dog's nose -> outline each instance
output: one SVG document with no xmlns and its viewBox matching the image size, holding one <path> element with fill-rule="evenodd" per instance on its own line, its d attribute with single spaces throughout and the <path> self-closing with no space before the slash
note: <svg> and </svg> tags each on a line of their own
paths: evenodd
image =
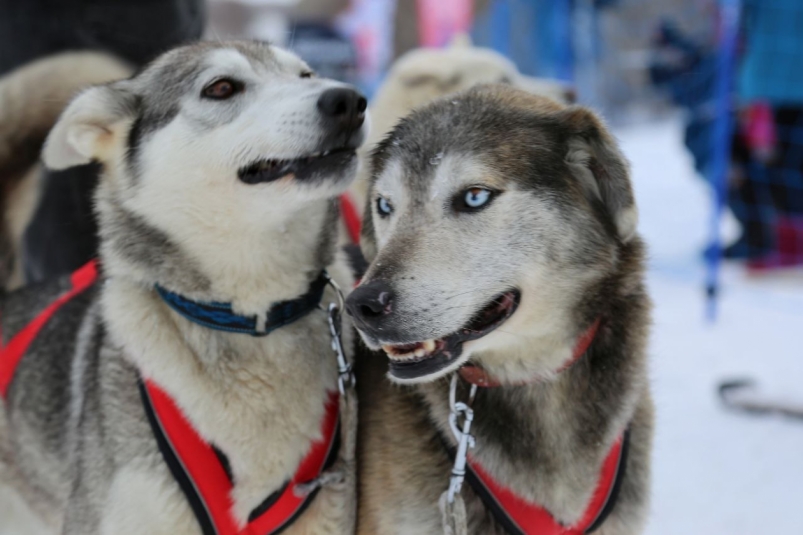
<svg viewBox="0 0 803 535">
<path fill-rule="evenodd" d="M 376 280 L 360 286 L 354 290 L 346 300 L 346 308 L 348 313 L 363 325 L 368 326 L 391 314 L 393 310 L 393 294 L 392 289 L 389 284 L 380 280 Z"/>
<path fill-rule="evenodd" d="M 365 117 L 365 111 L 367 107 L 367 101 L 365 97 L 357 91 L 351 88 L 343 87 L 325 90 L 320 96 L 317 103 L 317 106 L 321 114 L 326 118 L 335 122 L 342 127 L 355 130 L 363 124 Z"/>
</svg>

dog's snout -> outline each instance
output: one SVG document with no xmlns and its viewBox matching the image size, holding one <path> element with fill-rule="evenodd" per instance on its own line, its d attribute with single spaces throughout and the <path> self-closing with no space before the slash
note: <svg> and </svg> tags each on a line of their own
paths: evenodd
<svg viewBox="0 0 803 535">
<path fill-rule="evenodd" d="M 365 326 L 370 326 L 393 312 L 393 291 L 389 284 L 383 281 L 373 281 L 355 289 L 350 295 L 346 302 L 346 306 L 347 312 L 361 324 Z"/>
<path fill-rule="evenodd" d="M 367 105 L 367 99 L 355 89 L 344 87 L 325 90 L 318 99 L 317 106 L 321 114 L 327 119 L 336 123 L 338 126 L 353 130 L 359 128 L 364 122 Z"/>
</svg>

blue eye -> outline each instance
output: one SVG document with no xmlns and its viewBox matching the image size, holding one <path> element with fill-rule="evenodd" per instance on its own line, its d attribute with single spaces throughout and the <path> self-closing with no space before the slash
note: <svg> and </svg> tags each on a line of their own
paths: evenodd
<svg viewBox="0 0 803 535">
<path fill-rule="evenodd" d="M 478 187 L 467 189 L 462 195 L 462 197 L 458 197 L 454 205 L 456 210 L 461 211 L 476 211 L 483 208 L 489 204 L 493 197 L 494 193 L 490 190 Z"/>
<path fill-rule="evenodd" d="M 393 207 L 387 199 L 383 197 L 378 197 L 377 202 L 377 210 L 380 216 L 385 217 L 389 216 L 393 211 Z"/>
</svg>

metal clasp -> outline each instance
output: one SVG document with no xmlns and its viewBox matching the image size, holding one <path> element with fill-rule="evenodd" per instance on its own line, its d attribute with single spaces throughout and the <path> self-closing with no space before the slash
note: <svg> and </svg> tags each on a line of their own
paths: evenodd
<svg viewBox="0 0 803 535">
<path fill-rule="evenodd" d="M 460 402 L 456 401 L 458 374 L 454 373 L 451 379 L 449 395 L 449 403 L 450 407 L 449 422 L 452 432 L 458 444 L 450 479 L 447 499 L 450 504 L 454 503 L 456 495 L 460 493 L 465 478 L 468 449 L 475 447 L 475 438 L 470 433 L 471 427 L 474 417 L 474 412 L 471 406 L 477 393 L 477 385 L 471 384 L 467 402 Z M 459 421 L 462 416 L 462 422 Z"/>
<path fill-rule="evenodd" d="M 328 309 L 328 321 L 330 333 L 332 339 L 331 346 L 336 355 L 338 368 L 338 388 L 341 395 L 345 395 L 346 389 L 353 388 L 356 384 L 356 379 L 351 365 L 346 358 L 342 346 L 341 327 L 342 323 L 340 315 L 344 305 L 344 298 L 341 289 L 327 273 L 326 275 L 328 284 L 334 289 L 338 299 L 338 304 L 330 303 Z"/>
</svg>

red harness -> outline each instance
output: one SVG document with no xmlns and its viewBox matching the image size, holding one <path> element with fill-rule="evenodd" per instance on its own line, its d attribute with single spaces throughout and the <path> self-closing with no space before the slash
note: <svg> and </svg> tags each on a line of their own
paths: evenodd
<svg viewBox="0 0 803 535">
<path fill-rule="evenodd" d="M 240 526 L 231 511 L 231 495 L 234 485 L 225 456 L 200 436 L 171 397 L 151 380 L 139 381 L 144 408 L 165 461 L 185 495 L 198 520 L 204 535 L 268 535 L 277 533 L 292 523 L 314 499 L 318 488 L 299 493 L 299 485 L 313 481 L 335 461 L 339 444 L 339 394 L 330 392 L 321 431 L 322 438 L 314 443 L 290 480 L 252 512 L 245 527 Z M 0 349 L 0 393 L 5 398 L 17 367 L 32 342 L 54 314 L 70 300 L 92 286 L 98 279 L 97 263 L 93 260 L 71 275 L 72 287 L 54 301 Z"/>
<path fill-rule="evenodd" d="M 272 494 L 250 514 L 247 525 L 242 528 L 231 512 L 231 495 L 234 485 L 225 457 L 199 435 L 170 396 L 150 380 L 140 384 L 140 390 L 149 420 L 166 463 L 185 494 L 205 535 L 266 535 L 278 533 L 296 520 L 314 499 L 317 489 L 307 493 L 299 493 L 298 486 L 314 480 L 335 460 L 338 448 L 339 408 L 339 394 L 330 392 L 322 428 L 322 439 L 314 442 L 293 476 L 282 488 Z"/>
<path fill-rule="evenodd" d="M 314 498 L 315 490 L 304 496 L 296 493 L 297 485 L 313 480 L 331 463 L 336 455 L 339 423 L 338 394 L 330 394 L 322 427 L 322 440 L 315 442 L 290 481 L 272 495 L 250 515 L 247 525 L 241 529 L 231 511 L 231 492 L 234 486 L 224 455 L 200 437 L 169 395 L 150 380 L 140 383 L 143 404 L 165 461 L 185 494 L 205 535 L 267 535 L 276 533 L 294 521 Z M 585 513 L 575 525 L 566 527 L 557 522 L 550 513 L 538 505 L 528 502 L 495 480 L 475 461 L 469 458 L 467 479 L 497 520 L 511 535 L 580 535 L 591 532 L 601 525 L 614 504 L 626 462 L 628 435 L 627 431 L 616 442 L 603 463 L 599 481 Z M 71 275 L 72 287 L 44 310 L 6 345 L 0 349 L 0 394 L 5 397 L 17 366 L 27 349 L 50 318 L 67 302 L 90 287 L 97 279 L 97 264 L 91 262 Z M 341 200 L 344 219 L 352 241 L 358 243 L 360 226 L 359 215 L 350 199 L 344 195 Z M 464 366 L 459 372 L 466 381 L 482 387 L 500 386 L 498 382 L 481 369 L 473 366 Z M 600 322 L 596 322 L 579 340 L 572 358 L 559 371 L 569 367 L 584 354 L 596 334 Z"/>
<path fill-rule="evenodd" d="M 584 535 L 597 529 L 603 522 L 614 506 L 625 468 L 629 434 L 625 432 L 616 440 L 603 463 L 595 491 L 580 520 L 570 527 L 563 526 L 545 509 L 539 505 L 527 501 L 496 480 L 474 459 L 468 457 L 466 479 L 497 521 L 501 525 L 512 535 Z M 581 335 L 576 344 L 571 358 L 559 368 L 558 372 L 565 371 L 580 359 L 587 351 L 597 333 L 600 323 L 599 318 Z M 481 368 L 471 365 L 465 365 L 458 372 L 465 381 L 480 387 L 498 387 L 502 384 Z"/>
<path fill-rule="evenodd" d="M 93 285 L 97 278 L 97 267 L 96 262 L 92 261 L 73 273 L 70 278 L 72 287 L 53 302 L 11 339 L 8 344 L 0 348 L 0 394 L 5 398 L 17 367 L 20 361 L 30 345 L 47 322 L 64 304 Z"/>
<path fill-rule="evenodd" d="M 583 535 L 592 532 L 600 527 L 614 506 L 624 471 L 626 456 L 628 435 L 626 431 L 614 444 L 603 463 L 599 479 L 589 504 L 580 520 L 570 527 L 563 526 L 545 509 L 537 504 L 528 502 L 494 479 L 474 460 L 469 457 L 466 477 L 473 490 L 478 494 L 498 522 L 512 535 Z"/>
<path fill-rule="evenodd" d="M 344 193 L 340 198 L 341 215 L 342 216 L 351 241 L 355 244 L 359 244 L 361 228 L 361 217 L 349 193 Z"/>
</svg>

